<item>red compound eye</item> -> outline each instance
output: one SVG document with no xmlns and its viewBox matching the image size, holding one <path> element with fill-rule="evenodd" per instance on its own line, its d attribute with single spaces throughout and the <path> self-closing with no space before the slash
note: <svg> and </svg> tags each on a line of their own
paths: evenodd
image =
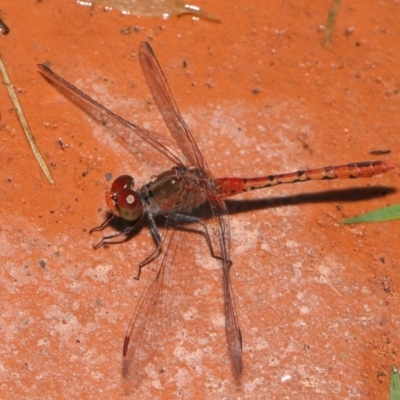
<svg viewBox="0 0 400 400">
<path fill-rule="evenodd" d="M 134 185 L 134 180 L 131 176 L 123 175 L 115 179 L 111 187 L 111 191 L 106 192 L 106 201 L 110 209 L 113 214 L 119 216 L 128 221 L 135 221 L 141 216 L 143 209 L 140 197 L 133 189 Z"/>
<path fill-rule="evenodd" d="M 121 217 L 129 221 L 133 221 L 137 219 L 141 216 L 143 207 L 139 196 L 136 192 L 130 189 L 124 189 L 119 192 L 118 201 L 117 205 L 118 205 L 119 212 Z"/>
<path fill-rule="evenodd" d="M 123 189 L 133 189 L 134 185 L 134 180 L 131 176 L 127 175 L 122 175 L 115 179 L 112 184 L 111 188 L 111 192 L 116 194 L 122 190 Z"/>
</svg>

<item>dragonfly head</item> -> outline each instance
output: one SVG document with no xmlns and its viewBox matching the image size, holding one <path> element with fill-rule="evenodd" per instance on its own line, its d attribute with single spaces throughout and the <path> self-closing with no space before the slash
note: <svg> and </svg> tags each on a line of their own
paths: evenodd
<svg viewBox="0 0 400 400">
<path fill-rule="evenodd" d="M 143 207 L 140 197 L 137 192 L 133 190 L 134 184 L 134 180 L 131 176 L 123 175 L 115 179 L 111 186 L 111 190 L 106 192 L 106 202 L 112 213 L 113 214 L 122 218 L 128 221 L 135 221 L 142 215 Z"/>
</svg>

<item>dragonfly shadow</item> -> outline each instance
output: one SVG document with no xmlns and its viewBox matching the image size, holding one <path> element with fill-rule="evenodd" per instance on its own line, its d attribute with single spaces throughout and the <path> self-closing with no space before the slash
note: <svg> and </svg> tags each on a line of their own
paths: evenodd
<svg viewBox="0 0 400 400">
<path fill-rule="evenodd" d="M 382 186 L 373 186 L 375 187 L 352 188 L 325 191 L 310 193 L 305 193 L 293 195 L 274 197 L 252 200 L 225 200 L 230 215 L 236 214 L 247 211 L 295 205 L 307 204 L 311 203 L 350 202 L 379 198 L 389 194 L 395 193 L 396 189 L 392 187 Z"/>
</svg>

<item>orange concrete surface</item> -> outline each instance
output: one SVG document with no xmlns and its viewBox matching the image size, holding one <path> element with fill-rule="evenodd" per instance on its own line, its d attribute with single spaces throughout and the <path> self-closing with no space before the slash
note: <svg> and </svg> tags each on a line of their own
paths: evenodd
<svg viewBox="0 0 400 400">
<path fill-rule="evenodd" d="M 363 180 L 329 181 L 280 186 L 227 200 L 231 224 L 233 265 L 231 273 L 243 338 L 244 372 L 240 383 L 234 381 L 226 346 L 219 261 L 212 259 L 202 236 L 188 233 L 174 264 L 178 310 L 171 315 L 162 350 L 153 357 L 137 382 L 125 382 L 121 373 L 122 348 L 125 331 L 142 291 L 149 285 L 150 269 L 144 269 L 140 281 L 133 280 L 139 264 L 155 247 L 145 221 L 131 241 L 95 251 L 91 247 L 102 235 L 89 236 L 88 231 L 102 222 L 106 214 L 104 194 L 109 184 L 104 175 L 132 174 L 139 187 L 172 164 L 138 138 L 133 138 L 129 147 L 71 103 L 40 75 L 35 64 L 48 62 L 56 72 L 117 113 L 146 128 L 168 134 L 149 93 L 137 57 L 139 42 L 150 42 L 162 66 L 181 111 L 215 176 L 253 176 L 381 158 L 397 162 L 400 149 L 400 103 L 399 2 L 342 1 L 330 47 L 323 47 L 324 30 L 331 1 L 195 1 L 204 10 L 222 18 L 220 24 L 184 16 L 162 20 L 79 6 L 72 0 L 25 0 L 3 2 L 0 16 L 11 30 L 7 36 L 0 36 L 0 50 L 37 143 L 56 180 L 55 188 L 46 181 L 30 150 L 4 85 L 0 85 L 0 176 L 2 188 L 0 192 L 0 398 L 17 399 L 173 399 L 388 399 L 390 367 L 399 363 L 400 299 L 399 295 L 400 225 L 397 221 L 376 224 L 340 225 L 341 219 L 399 202 L 399 171 Z M 374 150 L 390 150 L 391 154 L 380 157 L 369 154 Z"/>
</svg>

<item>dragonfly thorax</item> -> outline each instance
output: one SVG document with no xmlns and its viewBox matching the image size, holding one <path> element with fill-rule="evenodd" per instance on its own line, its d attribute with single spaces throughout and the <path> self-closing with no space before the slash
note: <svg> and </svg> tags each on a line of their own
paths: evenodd
<svg viewBox="0 0 400 400">
<path fill-rule="evenodd" d="M 191 208 L 204 202 L 206 198 L 205 195 L 205 185 L 207 181 L 204 176 L 204 172 L 196 167 L 187 167 L 181 164 L 178 164 L 158 175 L 153 177 L 152 181 L 141 188 L 140 195 L 145 205 L 149 208 L 150 212 L 154 215 L 161 213 L 165 215 L 171 212 L 180 211 Z"/>
</svg>

